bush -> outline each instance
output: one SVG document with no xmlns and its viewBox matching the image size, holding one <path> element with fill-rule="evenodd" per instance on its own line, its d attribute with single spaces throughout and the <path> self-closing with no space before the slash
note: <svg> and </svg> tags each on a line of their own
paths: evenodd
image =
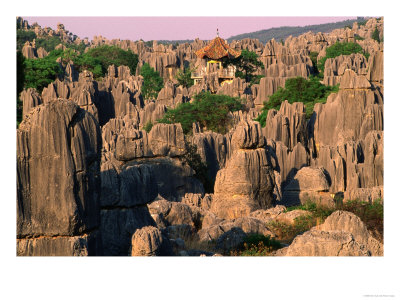
<svg viewBox="0 0 400 300">
<path fill-rule="evenodd" d="M 219 133 L 225 133 L 229 124 L 229 118 L 228 113 L 240 110 L 244 107 L 243 106 L 238 98 L 235 98 L 224 95 L 215 95 L 207 92 L 203 92 L 196 95 L 193 102 L 182 103 L 175 108 L 168 110 L 162 119 L 158 120 L 159 123 L 166 123 L 170 124 L 175 123 L 180 123 L 185 134 L 191 133 L 193 123 L 198 122 L 203 129 L 207 129 Z"/>
<path fill-rule="evenodd" d="M 254 74 L 259 68 L 264 69 L 264 65 L 258 59 L 258 55 L 254 52 L 244 49 L 239 57 L 230 59 L 226 57 L 222 59 L 222 63 L 225 69 L 228 65 L 232 65 L 236 66 L 236 71 L 235 76 L 246 80 L 246 82 L 255 83 L 260 80 L 260 76 Z"/>
<path fill-rule="evenodd" d="M 158 72 L 151 68 L 149 64 L 145 63 L 142 67 L 141 70 L 140 75 L 142 75 L 144 80 L 143 83 L 141 90 L 142 94 L 146 100 L 147 99 L 156 98 L 158 94 L 161 90 L 163 87 L 163 80 L 160 76 Z"/>
<path fill-rule="evenodd" d="M 371 36 L 371 38 L 375 40 L 379 43 L 380 43 L 379 31 L 376 25 L 374 32 L 373 30 L 373 32 Z"/>
<path fill-rule="evenodd" d="M 144 130 L 148 133 L 150 132 L 153 126 L 153 123 L 150 121 L 149 121 L 144 125 L 143 130 Z"/>
<path fill-rule="evenodd" d="M 33 59 L 26 59 L 24 63 L 25 67 L 25 74 L 24 87 L 27 88 L 31 87 L 40 92 L 52 82 L 56 79 L 58 75 L 62 74 L 62 70 L 59 64 L 55 61 L 53 57 L 48 57 Z"/>
<path fill-rule="evenodd" d="M 331 46 L 326 49 L 326 56 L 320 59 L 318 63 L 318 70 L 323 73 L 324 71 L 324 67 L 325 63 L 328 58 L 334 58 L 341 55 L 349 55 L 354 53 L 358 53 L 363 54 L 368 60 L 369 54 L 369 53 L 364 52 L 362 48 L 359 44 L 350 42 L 336 42 L 335 44 Z"/>
<path fill-rule="evenodd" d="M 111 46 L 106 45 L 98 47 L 89 49 L 86 53 L 82 54 L 83 59 L 88 60 L 88 57 L 95 59 L 101 63 L 103 77 L 107 71 L 108 67 L 111 65 L 119 66 L 124 65 L 129 67 L 132 75 L 135 75 L 136 69 L 138 62 L 138 55 L 133 53 L 131 50 L 124 50 L 116 46 Z"/>
<path fill-rule="evenodd" d="M 210 178 L 208 174 L 208 168 L 207 164 L 203 162 L 200 156 L 197 151 L 197 146 L 186 142 L 185 145 L 186 151 L 184 155 L 180 157 L 181 161 L 191 167 L 195 172 L 194 177 L 198 179 L 202 183 L 206 193 L 213 193 L 214 186 L 214 182 Z"/>
<path fill-rule="evenodd" d="M 188 88 L 194 85 L 194 79 L 191 78 L 192 69 L 187 68 L 183 70 L 184 71 L 180 70 L 178 71 L 175 77 L 179 84 L 179 85 L 183 85 L 181 86 Z"/>
<path fill-rule="evenodd" d="M 26 41 L 28 41 L 32 42 L 36 37 L 36 36 L 35 32 L 31 31 L 27 31 L 19 29 L 17 31 L 17 50 L 20 51 L 21 51 Z"/>
<path fill-rule="evenodd" d="M 235 251 L 231 251 L 231 255 L 236 256 L 265 256 L 269 254 L 275 250 L 279 249 L 283 247 L 280 242 L 277 241 L 269 236 L 265 236 L 260 234 L 249 234 L 239 246 Z"/>
<path fill-rule="evenodd" d="M 285 88 L 279 88 L 274 94 L 270 96 L 268 102 L 264 102 L 264 106 L 260 115 L 255 119 L 260 123 L 262 127 L 265 127 L 266 119 L 269 109 L 274 109 L 279 110 L 282 102 L 286 100 L 290 103 L 299 102 L 304 102 L 306 109 L 306 118 L 308 119 L 311 117 L 315 103 L 325 103 L 328 96 L 333 92 L 338 92 L 338 86 L 330 87 L 332 86 L 326 86 L 320 83 L 317 77 L 312 76 L 308 80 L 302 77 L 291 78 L 286 80 L 285 84 Z"/>
<path fill-rule="evenodd" d="M 64 44 L 64 43 L 59 36 L 48 36 L 50 37 L 40 38 L 35 40 L 36 46 L 37 49 L 41 47 L 43 47 L 48 53 L 56 49 L 54 48 L 60 44 Z"/>
<path fill-rule="evenodd" d="M 355 40 L 365 40 L 365 39 L 357 34 L 354 35 Z"/>
</svg>

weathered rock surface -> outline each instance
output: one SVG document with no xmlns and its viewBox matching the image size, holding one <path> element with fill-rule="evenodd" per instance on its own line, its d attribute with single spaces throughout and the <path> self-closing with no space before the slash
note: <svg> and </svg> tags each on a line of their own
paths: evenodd
<svg viewBox="0 0 400 300">
<path fill-rule="evenodd" d="M 57 100 L 35 108 L 25 116 L 17 132 L 17 237 L 21 239 L 33 237 L 49 237 L 56 236 L 76 237 L 84 235 L 89 235 L 98 228 L 100 222 L 99 207 L 100 180 L 99 182 L 101 140 L 100 129 L 94 118 L 71 101 L 63 100 Z M 42 253 L 46 252 L 34 247 L 52 247 L 47 240 L 42 242 L 32 241 L 27 248 L 28 253 Z M 52 255 L 64 255 L 66 250 L 60 250 L 59 246 L 54 246 Z M 87 249 L 88 254 L 94 254 L 91 249 Z M 68 249 L 73 250 L 72 246 Z"/>
<path fill-rule="evenodd" d="M 158 228 L 151 226 L 147 226 L 140 229 L 136 230 L 132 238 L 132 245 L 131 256 L 155 256 L 160 255 L 160 249 L 163 241 L 161 232 Z"/>
<path fill-rule="evenodd" d="M 251 211 L 268 208 L 273 205 L 274 174 L 265 149 L 257 149 L 253 150 L 239 149 L 230 159 L 224 169 L 220 170 L 217 174 L 214 190 L 214 197 L 211 206 L 211 211 L 221 218 L 230 219 L 249 215 Z"/>
</svg>

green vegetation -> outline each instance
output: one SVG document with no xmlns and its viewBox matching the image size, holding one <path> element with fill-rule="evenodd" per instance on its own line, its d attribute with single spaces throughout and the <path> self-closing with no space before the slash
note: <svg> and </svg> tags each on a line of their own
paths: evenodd
<svg viewBox="0 0 400 300">
<path fill-rule="evenodd" d="M 184 87 L 188 88 L 194 85 L 194 79 L 191 78 L 191 74 L 193 70 L 189 68 L 185 68 L 184 70 L 179 70 L 177 73 L 175 78 L 177 79 L 178 83 Z"/>
<path fill-rule="evenodd" d="M 314 71 L 314 74 L 319 74 L 319 71 L 317 65 L 317 58 L 319 54 L 318 52 L 311 52 L 310 51 L 309 56 L 312 62 Z"/>
<path fill-rule="evenodd" d="M 131 74 L 135 74 L 138 61 L 138 55 L 133 53 L 131 50 L 124 50 L 116 46 L 111 46 L 106 45 L 98 47 L 89 49 L 88 52 L 81 55 L 83 59 L 87 61 L 89 57 L 90 58 L 96 59 L 101 63 L 103 77 L 107 71 L 108 67 L 111 65 L 119 66 L 124 65 L 130 67 Z"/>
<path fill-rule="evenodd" d="M 365 40 L 365 39 L 357 34 L 354 35 L 355 40 Z"/>
<path fill-rule="evenodd" d="M 324 67 L 325 63 L 328 58 L 334 58 L 341 55 L 349 55 L 354 53 L 358 53 L 363 54 L 368 60 L 369 56 L 369 53 L 364 52 L 362 48 L 359 44 L 350 42 L 336 42 L 335 44 L 331 46 L 326 49 L 326 56 L 320 59 L 318 63 L 318 68 L 319 72 L 323 73 L 324 71 Z"/>
<path fill-rule="evenodd" d="M 265 236 L 260 234 L 249 234 L 245 239 L 239 246 L 238 249 L 231 251 L 230 255 L 237 256 L 268 256 L 272 252 L 283 247 L 280 242 L 277 241 L 269 236 Z"/>
<path fill-rule="evenodd" d="M 243 106 L 239 99 L 223 95 L 215 95 L 207 92 L 203 92 L 196 95 L 193 102 L 182 103 L 175 108 L 168 110 L 162 119 L 158 120 L 159 123 L 166 123 L 170 124 L 175 123 L 180 123 L 185 134 L 191 133 L 193 123 L 198 122 L 203 129 L 206 129 L 221 133 L 225 133 L 229 124 L 229 118 L 228 113 L 240 110 L 244 107 Z"/>
<path fill-rule="evenodd" d="M 67 44 L 63 42 L 59 36 L 48 36 L 50 37 L 40 38 L 36 39 L 35 41 L 36 47 L 37 49 L 41 47 L 42 47 L 48 52 L 55 50 L 55 47 L 59 45 L 60 44 L 64 44 L 67 48 Z"/>
<path fill-rule="evenodd" d="M 274 94 L 270 96 L 268 102 L 264 102 L 264 106 L 260 115 L 256 119 L 264 128 L 269 108 L 279 110 L 281 104 L 284 100 L 288 100 L 289 103 L 302 102 L 305 104 L 306 112 L 306 118 L 309 119 L 313 112 L 314 105 L 317 103 L 325 103 L 328 96 L 333 92 L 338 92 L 338 86 L 330 87 L 332 86 L 326 86 L 320 83 L 317 77 L 312 76 L 308 80 L 302 77 L 291 78 L 285 81 L 285 88 L 279 88 Z"/>
<path fill-rule="evenodd" d="M 140 75 L 142 75 L 144 80 L 143 83 L 141 91 L 145 99 L 147 99 L 156 98 L 159 92 L 160 92 L 163 87 L 163 80 L 160 76 L 158 72 L 151 68 L 149 64 L 145 63 L 142 67 L 141 70 Z"/>
<path fill-rule="evenodd" d="M 150 121 L 149 121 L 143 126 L 143 130 L 144 130 L 148 133 L 150 132 L 153 126 L 153 123 Z"/>
<path fill-rule="evenodd" d="M 62 69 L 52 56 L 47 56 L 47 57 L 35 59 L 26 59 L 24 63 L 25 67 L 25 74 L 24 87 L 27 88 L 31 87 L 34 88 L 40 92 L 52 82 L 56 79 L 58 75 L 62 73 Z"/>
<path fill-rule="evenodd" d="M 22 102 L 19 97 L 19 96 L 22 91 L 24 86 L 25 76 L 25 66 L 24 61 L 25 61 L 24 57 L 20 51 L 17 51 L 17 80 L 17 91 L 16 98 L 17 104 L 16 102 L 17 110 L 17 128 L 22 120 Z"/>
<path fill-rule="evenodd" d="M 256 75 L 254 74 L 259 68 L 264 69 L 264 66 L 261 61 L 258 60 L 258 55 L 254 52 L 244 49 L 239 57 L 231 59 L 225 57 L 222 61 L 223 66 L 225 69 L 228 65 L 232 65 L 236 66 L 236 71 L 235 76 L 246 80 L 246 82 L 255 83 L 259 83 L 261 76 Z"/>
<path fill-rule="evenodd" d="M 198 179 L 202 183 L 206 193 L 213 193 L 214 187 L 214 182 L 210 178 L 208 174 L 208 168 L 207 164 L 202 161 L 201 157 L 197 151 L 197 146 L 189 143 L 185 142 L 186 153 L 182 156 L 180 158 L 181 161 L 191 167 L 195 172 L 194 177 Z"/>
<path fill-rule="evenodd" d="M 379 199 L 372 203 L 365 202 L 357 200 L 344 202 L 340 200 L 336 202 L 335 207 L 327 207 L 308 201 L 304 204 L 297 206 L 288 207 L 285 211 L 290 211 L 299 209 L 311 212 L 311 216 L 302 216 L 295 219 L 292 225 L 281 222 L 274 221 L 267 224 L 278 235 L 278 241 L 290 243 L 294 238 L 296 236 L 308 230 L 317 225 L 322 224 L 329 215 L 338 210 L 342 210 L 351 212 L 358 216 L 364 223 L 376 239 L 383 242 L 383 206 L 382 201 Z"/>
<path fill-rule="evenodd" d="M 365 26 L 368 20 L 363 20 L 365 21 L 357 21 L 359 27 L 364 26 Z"/>
<path fill-rule="evenodd" d="M 31 42 L 36 38 L 36 34 L 32 31 L 27 31 L 19 29 L 17 31 L 17 50 L 20 51 L 21 51 L 26 41 L 30 41 Z"/>
<path fill-rule="evenodd" d="M 375 40 L 379 43 L 381 42 L 380 39 L 379 35 L 379 31 L 376 25 L 374 32 L 373 30 L 373 32 L 371 36 L 371 38 Z"/>
</svg>

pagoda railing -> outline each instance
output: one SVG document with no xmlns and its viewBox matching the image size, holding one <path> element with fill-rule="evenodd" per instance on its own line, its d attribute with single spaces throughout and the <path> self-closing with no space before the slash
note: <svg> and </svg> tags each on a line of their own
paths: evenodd
<svg viewBox="0 0 400 300">
<path fill-rule="evenodd" d="M 229 68 L 218 69 L 217 71 L 218 73 L 218 77 L 223 78 L 234 78 L 235 76 L 235 68 L 231 67 L 227 67 Z M 192 71 L 191 78 L 201 78 L 208 74 L 207 71 L 207 69 L 205 67 L 201 69 L 193 72 Z"/>
</svg>

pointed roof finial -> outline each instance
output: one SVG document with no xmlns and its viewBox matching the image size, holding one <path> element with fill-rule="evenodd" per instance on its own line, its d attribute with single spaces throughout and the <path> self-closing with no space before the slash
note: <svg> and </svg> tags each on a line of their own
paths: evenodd
<svg viewBox="0 0 400 300">
<path fill-rule="evenodd" d="M 219 38 L 219 32 L 217 27 L 217 35 Z"/>
</svg>

